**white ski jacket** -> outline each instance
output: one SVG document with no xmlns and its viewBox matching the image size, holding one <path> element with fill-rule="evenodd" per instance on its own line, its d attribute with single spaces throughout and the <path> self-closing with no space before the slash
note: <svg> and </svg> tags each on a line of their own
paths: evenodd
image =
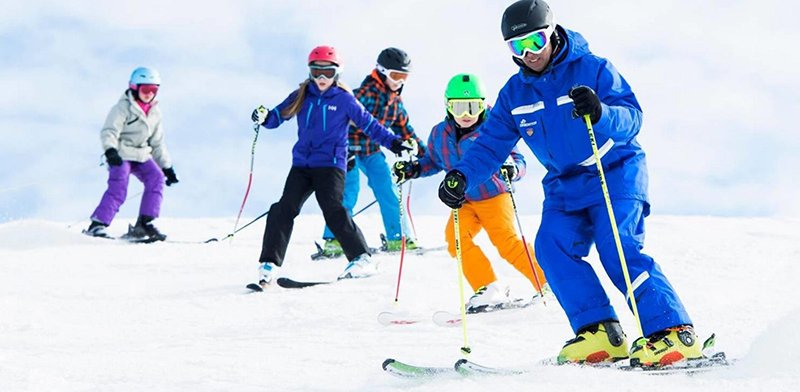
<svg viewBox="0 0 800 392">
<path fill-rule="evenodd" d="M 141 107 L 136 103 L 131 92 L 127 91 L 112 109 L 108 115 L 100 135 L 103 151 L 112 148 L 117 149 L 122 159 L 137 162 L 145 162 L 152 157 L 162 169 L 172 167 L 172 163 L 164 141 L 164 134 L 161 124 L 162 117 L 156 101 L 153 101 L 149 114 L 145 114 Z"/>
</svg>

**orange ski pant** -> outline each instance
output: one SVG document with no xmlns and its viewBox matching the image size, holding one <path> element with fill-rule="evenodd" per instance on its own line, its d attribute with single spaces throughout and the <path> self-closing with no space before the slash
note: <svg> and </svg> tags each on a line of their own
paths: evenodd
<svg viewBox="0 0 800 392">
<path fill-rule="evenodd" d="M 493 282 L 497 279 L 489 260 L 480 248 L 473 241 L 474 237 L 484 228 L 491 242 L 497 249 L 501 257 L 507 261 L 530 281 L 537 292 L 541 291 L 540 285 L 544 285 L 546 281 L 544 273 L 536 260 L 532 247 L 528 243 L 528 248 L 531 260 L 536 269 L 539 285 L 535 278 L 522 241 L 515 228 L 515 220 L 513 207 L 510 194 L 505 193 L 489 199 L 480 201 L 467 201 L 459 210 L 460 242 L 464 275 L 474 291 Z M 456 257 L 454 224 L 452 214 L 445 230 L 445 234 L 449 252 L 452 257 Z"/>
</svg>

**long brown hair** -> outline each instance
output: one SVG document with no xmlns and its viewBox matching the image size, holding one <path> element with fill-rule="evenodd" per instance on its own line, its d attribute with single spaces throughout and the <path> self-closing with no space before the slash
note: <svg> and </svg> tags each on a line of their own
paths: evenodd
<svg viewBox="0 0 800 392">
<path fill-rule="evenodd" d="M 297 93 L 295 100 L 283 110 L 282 110 L 280 114 L 282 118 L 287 120 L 296 115 L 299 111 L 305 98 L 306 93 L 309 82 L 310 84 L 312 79 L 308 78 L 301 83 L 296 91 Z M 350 94 L 352 94 L 352 90 L 344 83 L 337 78 L 335 85 L 344 90 Z"/>
</svg>

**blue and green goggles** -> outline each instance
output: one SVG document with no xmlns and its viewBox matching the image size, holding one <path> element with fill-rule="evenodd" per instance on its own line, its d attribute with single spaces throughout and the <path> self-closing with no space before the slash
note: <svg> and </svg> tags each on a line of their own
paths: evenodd
<svg viewBox="0 0 800 392">
<path fill-rule="evenodd" d="M 551 36 L 555 30 L 555 23 L 552 23 L 551 25 L 545 28 L 537 30 L 521 36 L 508 39 L 506 42 L 514 57 L 523 58 L 527 52 L 534 54 L 538 54 L 544 51 L 550 40 Z"/>
</svg>

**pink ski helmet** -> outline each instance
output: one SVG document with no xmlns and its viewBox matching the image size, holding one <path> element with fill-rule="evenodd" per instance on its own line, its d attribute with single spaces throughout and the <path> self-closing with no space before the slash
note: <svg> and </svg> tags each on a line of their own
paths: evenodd
<svg viewBox="0 0 800 392">
<path fill-rule="evenodd" d="M 341 66 L 341 62 L 339 57 L 336 52 L 335 48 L 331 46 L 326 46 L 324 45 L 313 48 L 308 57 L 308 65 L 316 61 L 327 61 L 332 63 L 338 66 Z"/>
</svg>

